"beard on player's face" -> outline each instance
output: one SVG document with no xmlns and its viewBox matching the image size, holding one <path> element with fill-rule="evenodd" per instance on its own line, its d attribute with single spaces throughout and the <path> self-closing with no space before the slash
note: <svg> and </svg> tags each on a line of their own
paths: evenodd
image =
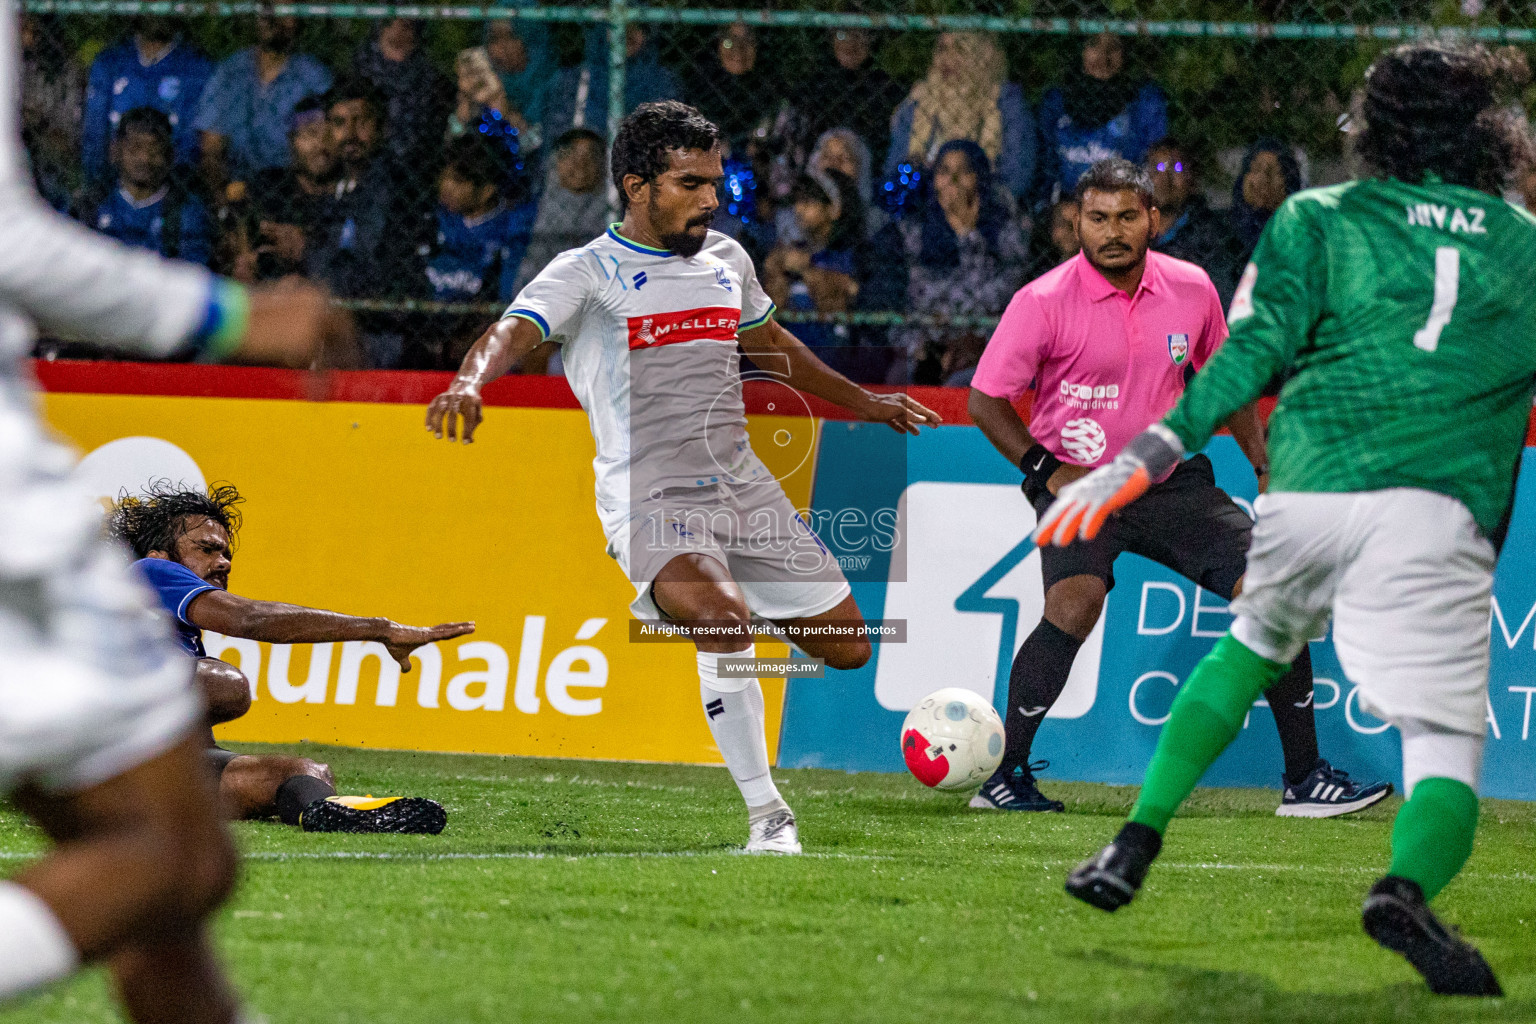
<svg viewBox="0 0 1536 1024">
<path fill-rule="evenodd" d="M 697 214 L 683 222 L 680 229 L 676 229 L 676 225 L 667 225 L 675 230 L 663 230 L 664 215 L 660 205 L 656 186 L 652 185 L 647 204 L 647 215 L 662 247 L 677 255 L 687 258 L 697 255 L 707 239 L 708 226 L 713 221 L 713 210 L 706 214 Z"/>
<path fill-rule="evenodd" d="M 1123 225 L 1117 230 L 1104 230 L 1103 226 L 1080 220 L 1079 233 L 1083 252 L 1089 263 L 1102 272 L 1109 273 L 1118 273 L 1130 270 L 1144 261 L 1151 239 L 1150 225 L 1143 225 L 1140 230 L 1128 230 Z"/>
<path fill-rule="evenodd" d="M 1160 225 L 1157 209 L 1147 205 L 1139 195 L 1128 188 L 1106 193 L 1090 188 L 1081 200 L 1078 221 L 1078 233 L 1084 256 L 1094 267 L 1104 273 L 1115 274 L 1131 271 L 1143 262 L 1151 241 L 1158 233 Z"/>
</svg>

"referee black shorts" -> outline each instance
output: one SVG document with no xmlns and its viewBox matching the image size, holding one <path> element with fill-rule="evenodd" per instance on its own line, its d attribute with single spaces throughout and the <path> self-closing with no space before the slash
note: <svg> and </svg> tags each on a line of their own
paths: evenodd
<svg viewBox="0 0 1536 1024">
<path fill-rule="evenodd" d="M 1168 479 L 1151 487 L 1140 499 L 1109 517 L 1095 541 L 1077 541 L 1065 547 L 1047 546 L 1041 549 L 1043 583 L 1047 592 L 1058 581 L 1082 574 L 1103 579 L 1107 591 L 1114 587 L 1113 562 L 1123 551 L 1140 555 L 1174 571 L 1223 599 L 1230 598 L 1239 579 L 1244 575 L 1253 520 L 1215 483 L 1213 465 L 1205 455 L 1199 454 L 1182 462 Z M 1035 505 L 1036 514 L 1042 516 L 1054 498 L 1046 493 Z"/>
</svg>

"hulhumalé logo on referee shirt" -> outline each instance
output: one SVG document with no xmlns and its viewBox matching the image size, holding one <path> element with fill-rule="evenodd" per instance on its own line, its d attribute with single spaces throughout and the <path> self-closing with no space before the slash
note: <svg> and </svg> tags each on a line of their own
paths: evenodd
<svg viewBox="0 0 1536 1024">
<path fill-rule="evenodd" d="M 1167 337 L 1168 350 L 1173 363 L 1180 366 L 1187 357 L 1189 348 L 1189 337 L 1187 333 L 1169 333 Z"/>
<path fill-rule="evenodd" d="M 736 342 L 740 313 L 739 309 L 728 307 L 707 307 L 687 310 L 628 317 L 629 346 L 631 350 L 698 340 Z"/>
</svg>

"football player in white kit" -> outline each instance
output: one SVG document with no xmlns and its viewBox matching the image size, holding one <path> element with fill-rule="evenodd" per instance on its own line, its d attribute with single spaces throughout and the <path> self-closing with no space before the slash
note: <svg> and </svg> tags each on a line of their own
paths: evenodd
<svg viewBox="0 0 1536 1024">
<path fill-rule="evenodd" d="M 470 442 L 482 417 L 481 389 L 546 339 L 560 340 L 566 375 L 590 422 L 596 445 L 597 510 L 612 555 L 636 587 L 635 616 L 692 627 L 704 708 L 714 738 L 749 810 L 748 852 L 799 853 L 796 818 L 772 782 L 764 729 L 764 699 L 758 679 L 722 673 L 721 658 L 753 657 L 751 622 L 766 619 L 791 629 L 829 622 L 863 623 L 842 571 L 749 446 L 740 373 L 740 349 L 775 379 L 852 411 L 862 419 L 914 434 L 940 417 L 903 394 L 871 394 L 828 368 L 779 324 L 746 252 L 732 238 L 711 229 L 723 174 L 717 127 L 684 103 L 643 103 L 619 125 L 610 163 L 625 219 L 582 248 L 562 253 L 518 294 L 502 319 L 485 332 L 466 356 L 455 382 L 429 405 L 426 427 L 437 436 Z M 799 639 L 796 646 L 834 668 L 857 669 L 871 656 L 867 638 Z"/>
<path fill-rule="evenodd" d="M 0 790 L 37 821 L 56 845 L 47 856 L 0 883 L 0 1002 L 67 976 L 84 962 L 107 962 L 132 1021 L 228 1024 L 238 1016 L 237 1004 L 206 940 L 204 922 L 234 884 L 236 862 L 204 759 L 201 700 L 192 686 L 192 661 L 177 648 L 149 590 L 127 573 L 127 554 L 102 536 L 100 506 L 69 480 L 74 458 L 40 423 L 27 363 L 35 326 L 164 358 L 176 355 L 305 366 L 322 344 L 351 337 L 346 317 L 329 311 L 324 293 L 302 285 L 250 292 L 187 264 L 174 264 L 91 233 L 48 210 L 30 186 L 19 136 L 17 22 L 9 0 L 0 5 L 0 314 Z"/>
</svg>

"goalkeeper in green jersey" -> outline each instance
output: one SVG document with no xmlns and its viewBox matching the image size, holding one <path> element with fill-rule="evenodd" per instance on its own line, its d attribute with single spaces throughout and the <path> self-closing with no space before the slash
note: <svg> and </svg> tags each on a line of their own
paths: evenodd
<svg viewBox="0 0 1536 1024">
<path fill-rule="evenodd" d="M 1497 197 L 1506 178 L 1530 159 L 1530 144 L 1503 104 L 1504 66 L 1485 50 L 1428 43 L 1400 47 L 1377 60 L 1368 73 L 1359 150 L 1377 177 L 1291 196 L 1269 223 L 1232 303 L 1231 336 L 1164 419 L 1133 440 L 1113 463 L 1064 488 L 1036 531 L 1041 544 L 1093 538 L 1114 511 L 1134 500 L 1283 370 L 1291 370 L 1270 423 L 1271 488 L 1257 500 L 1245 589 L 1233 604 L 1234 626 L 1181 686 L 1130 819 L 1110 845 L 1070 873 L 1068 892 L 1107 911 L 1130 903 L 1161 846 L 1163 833 L 1180 804 L 1240 729 L 1248 709 L 1332 615 L 1336 651 L 1364 706 L 1401 733 L 1406 801 L 1394 822 L 1391 866 L 1364 901 L 1363 927 L 1379 944 L 1403 954 L 1438 994 L 1498 995 L 1500 986 L 1478 951 L 1438 921 L 1427 905 L 1460 870 L 1472 850 L 1485 731 L 1492 575 L 1512 501 L 1536 377 L 1536 221 Z"/>
</svg>

